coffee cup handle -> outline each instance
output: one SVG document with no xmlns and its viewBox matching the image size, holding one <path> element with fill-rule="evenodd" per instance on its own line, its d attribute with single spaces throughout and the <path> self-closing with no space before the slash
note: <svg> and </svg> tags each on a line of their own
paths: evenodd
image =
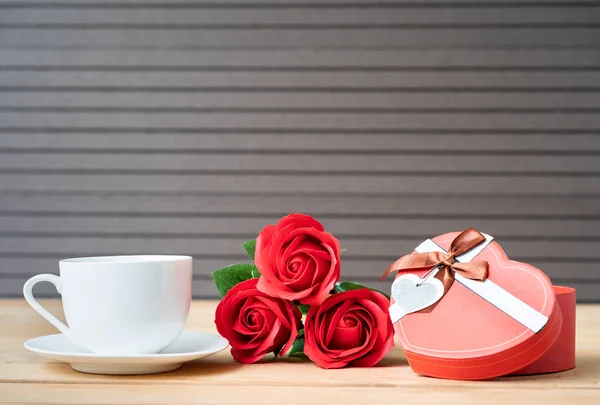
<svg viewBox="0 0 600 405">
<path fill-rule="evenodd" d="M 28 279 L 23 288 L 23 292 L 25 299 L 30 306 L 66 336 L 70 337 L 70 331 L 67 326 L 47 310 L 34 298 L 32 290 L 35 284 L 46 281 L 54 284 L 59 294 L 61 294 L 62 284 L 59 276 L 51 274 L 41 274 Z"/>
</svg>

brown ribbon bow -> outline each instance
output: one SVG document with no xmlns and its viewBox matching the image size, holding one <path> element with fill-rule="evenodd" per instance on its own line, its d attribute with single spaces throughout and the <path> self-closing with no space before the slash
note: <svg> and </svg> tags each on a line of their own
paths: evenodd
<svg viewBox="0 0 600 405">
<path fill-rule="evenodd" d="M 395 271 L 403 271 L 427 268 L 431 268 L 441 266 L 435 277 L 444 284 L 444 296 L 454 282 L 454 273 L 457 272 L 466 278 L 483 281 L 488 277 L 488 261 L 458 263 L 455 258 L 466 252 L 485 241 L 485 237 L 478 231 L 473 228 L 468 228 L 457 236 L 452 242 L 447 253 L 435 252 L 418 253 L 414 252 L 408 255 L 402 257 L 390 265 L 384 273 L 381 279 L 382 282 L 389 274 Z M 436 304 L 433 305 L 421 311 L 428 312 L 432 310 Z"/>
</svg>

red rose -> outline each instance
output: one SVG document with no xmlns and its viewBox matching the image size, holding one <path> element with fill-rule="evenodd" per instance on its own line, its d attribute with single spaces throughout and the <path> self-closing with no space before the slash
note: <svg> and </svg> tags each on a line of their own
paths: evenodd
<svg viewBox="0 0 600 405">
<path fill-rule="evenodd" d="M 388 312 L 389 302 L 383 294 L 365 288 L 332 295 L 324 301 L 322 305 L 311 307 L 307 315 L 305 323 L 305 338 L 304 353 L 314 362 L 322 368 L 339 368 L 347 366 L 369 367 L 375 365 L 390 351 L 394 344 L 394 331 Z"/>
<path fill-rule="evenodd" d="M 227 339 L 232 347 L 231 354 L 236 361 L 243 363 L 252 363 L 258 361 L 268 353 L 273 352 L 280 355 L 284 355 L 296 339 L 301 321 L 301 313 L 292 302 L 268 296 L 255 288 L 259 279 L 254 278 L 237 284 L 229 290 L 216 309 L 215 321 L 218 332 Z"/>
<path fill-rule="evenodd" d="M 327 297 L 340 277 L 340 250 L 339 243 L 335 237 L 329 233 L 325 232 L 322 225 L 312 217 L 301 214 L 291 214 L 281 219 L 276 225 L 268 225 L 260 233 L 257 239 L 255 255 L 255 262 L 261 274 L 257 288 L 267 294 L 289 300 L 298 300 L 301 304 L 318 305 Z"/>
</svg>

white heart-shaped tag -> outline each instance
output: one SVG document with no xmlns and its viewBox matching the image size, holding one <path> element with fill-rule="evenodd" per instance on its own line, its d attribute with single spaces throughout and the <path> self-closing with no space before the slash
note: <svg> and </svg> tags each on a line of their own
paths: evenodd
<svg viewBox="0 0 600 405">
<path fill-rule="evenodd" d="M 412 274 L 405 274 L 395 279 L 391 289 L 391 294 L 394 299 L 394 304 L 390 306 L 389 310 L 392 323 L 396 323 L 404 316 L 428 307 L 442 298 L 444 291 L 444 287 L 441 281 L 432 277 L 424 281 L 416 275 Z"/>
</svg>

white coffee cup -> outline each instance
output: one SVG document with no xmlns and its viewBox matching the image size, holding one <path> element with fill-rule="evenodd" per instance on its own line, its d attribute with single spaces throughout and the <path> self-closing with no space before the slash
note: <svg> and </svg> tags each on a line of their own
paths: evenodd
<svg viewBox="0 0 600 405">
<path fill-rule="evenodd" d="M 25 283 L 23 291 L 26 301 L 40 314 L 74 343 L 95 353 L 106 355 L 121 355 L 157 353 L 173 342 L 184 329 L 191 300 L 192 258 L 188 256 L 145 255 L 74 258 L 60 261 L 60 277 L 52 274 L 42 274 L 34 276 Z M 42 307 L 33 296 L 32 289 L 35 284 L 43 280 L 54 284 L 62 298 L 63 309 L 68 327 Z"/>
</svg>

